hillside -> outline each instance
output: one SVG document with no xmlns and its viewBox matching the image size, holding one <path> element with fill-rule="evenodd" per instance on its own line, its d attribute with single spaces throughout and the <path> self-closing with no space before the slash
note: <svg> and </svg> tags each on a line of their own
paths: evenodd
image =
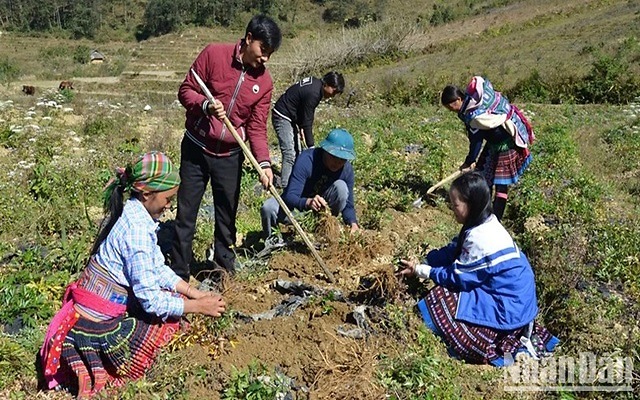
<svg viewBox="0 0 640 400">
<path fill-rule="evenodd" d="M 206 258 L 212 241 L 211 196 L 208 192 L 201 207 L 194 247 L 200 280 L 221 290 L 230 307 L 223 319 L 190 318 L 191 330 L 177 337 L 145 378 L 105 393 L 97 398 L 146 399 L 253 398 L 332 399 L 514 399 L 637 398 L 640 394 L 640 226 L 638 222 L 640 182 L 640 98 L 629 97 L 617 104 L 580 104 L 560 90 L 562 101 L 532 101 L 534 89 L 583 89 L 607 82 L 608 93 L 620 92 L 639 75 L 640 2 L 624 0 L 525 0 L 521 1 L 387 2 L 383 20 L 350 30 L 320 21 L 323 6 L 313 3 L 293 21 L 282 22 L 288 35 L 269 63 L 278 95 L 302 72 L 320 74 L 330 69 L 344 70 L 348 88 L 343 95 L 318 107 L 315 132 L 318 140 L 336 125 L 350 130 L 356 141 L 356 209 L 364 232 L 356 237 L 330 230 L 340 222 L 303 217 L 300 222 L 321 246 L 320 253 L 337 280 L 330 285 L 302 241 L 291 232 L 292 244 L 269 259 L 255 258 L 261 248 L 259 207 L 269 195 L 256 187 L 257 175 L 247 164 L 241 190 L 237 250 L 244 267 L 236 277 L 214 284 Z M 141 152 L 158 148 L 178 162 L 185 114 L 175 93 L 195 55 L 210 41 L 233 41 L 242 36 L 242 28 L 191 28 L 138 42 L 125 40 L 98 43 L 4 32 L 0 37 L 0 64 L 18 67 L 19 73 L 0 86 L 0 209 L 0 398 L 68 399 L 67 393 L 37 392 L 33 360 L 49 321 L 58 308 L 64 289 L 83 267 L 101 217 L 101 191 L 112 170 Z M 395 278 L 395 260 L 446 244 L 459 231 L 443 188 L 417 208 L 411 204 L 433 184 L 457 168 L 469 146 L 457 117 L 433 102 L 443 84 L 463 84 L 475 73 L 488 75 L 500 90 L 517 92 L 516 102 L 532 120 L 537 135 L 533 164 L 510 194 L 504 224 L 530 259 L 536 276 L 541 322 L 562 341 L 557 356 L 578 360 L 584 354 L 631 361 L 635 367 L 623 379 L 625 392 L 574 391 L 577 385 L 592 388 L 603 382 L 593 375 L 590 382 L 565 383 L 560 391 L 506 391 L 511 382 L 505 370 L 463 363 L 448 356 L 446 346 L 425 328 L 414 306 L 432 284 Z M 77 50 L 98 49 L 108 57 L 102 65 L 82 64 L 73 60 Z M 605 55 L 610 69 L 625 71 L 610 82 L 591 73 Z M 301 301 L 283 280 L 308 285 Z M 448 7 L 451 20 L 434 25 L 426 22 Z M 269 122 L 271 153 L 277 163 L 281 154 Z M 74 81 L 74 91 L 56 91 L 62 79 Z M 172 213 L 168 213 L 159 237 L 170 233 Z M 22 85 L 35 85 L 35 97 L 21 94 Z M 366 325 L 357 324 L 357 310 L 364 310 Z M 276 316 L 268 313 L 286 306 L 286 313 Z M 535 69 L 542 81 L 530 80 Z"/>
</svg>

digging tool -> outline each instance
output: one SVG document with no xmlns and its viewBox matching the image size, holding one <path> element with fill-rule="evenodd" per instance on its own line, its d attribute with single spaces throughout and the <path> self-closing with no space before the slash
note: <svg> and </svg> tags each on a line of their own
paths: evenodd
<svg viewBox="0 0 640 400">
<path fill-rule="evenodd" d="M 330 282 L 334 284 L 335 280 L 333 275 L 327 267 L 312 243 L 287 206 L 282 199 L 273 185 L 269 185 L 268 189 L 272 195 L 277 201 L 281 208 L 294 226 L 311 252 L 316 261 L 323 270 Z M 259 164 L 231 123 L 226 115 L 223 120 L 224 123 L 242 149 L 245 155 L 251 162 L 253 166 L 259 173 L 261 179 L 265 176 L 263 171 Z M 205 84 L 193 68 L 191 71 L 203 92 L 210 102 L 216 101 L 213 96 Z"/>
<path fill-rule="evenodd" d="M 475 162 L 471 167 L 463 170 L 458 170 L 446 177 L 429 188 L 426 193 L 427 196 L 433 196 L 433 192 L 438 188 L 454 180 L 459 176 L 466 172 L 471 171 L 475 168 Z M 421 206 L 423 201 L 423 197 L 420 197 L 413 202 L 413 206 L 417 208 Z"/>
</svg>

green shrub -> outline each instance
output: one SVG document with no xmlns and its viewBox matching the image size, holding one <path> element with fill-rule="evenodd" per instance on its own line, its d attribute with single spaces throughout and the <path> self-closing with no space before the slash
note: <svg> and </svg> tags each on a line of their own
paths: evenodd
<svg viewBox="0 0 640 400">
<path fill-rule="evenodd" d="M 270 373 L 269 369 L 260 362 L 253 361 L 245 370 L 238 370 L 234 367 L 229 381 L 224 389 L 222 398 L 226 400 L 245 399 L 249 400 L 270 399 L 275 399 L 277 395 L 288 392 L 289 386 L 289 382 L 287 382 L 287 378 L 279 374 Z"/>
<path fill-rule="evenodd" d="M 594 103 L 627 104 L 640 94 L 640 80 L 637 69 L 632 68 L 638 61 L 637 55 L 640 50 L 640 46 L 635 38 L 629 38 L 610 54 L 590 48 L 590 51 L 595 53 L 595 59 L 592 63 L 590 72 L 584 77 L 569 74 L 553 75 L 543 78 L 537 70 L 532 71 L 528 77 L 521 79 L 511 88 L 505 92 L 512 100 L 559 103 L 572 102 L 583 104 Z"/>
<path fill-rule="evenodd" d="M 392 399 L 448 399 L 461 397 L 460 386 L 456 381 L 458 374 L 454 364 L 449 362 L 438 348 L 443 345 L 434 335 L 423 326 L 419 327 L 415 344 L 409 344 L 398 357 L 390 359 L 382 359 L 381 368 L 378 374 L 380 381 L 390 394 Z"/>
<path fill-rule="evenodd" d="M 547 82 L 544 81 L 538 70 L 534 69 L 529 76 L 516 82 L 515 86 L 504 93 L 511 99 L 517 99 L 521 101 L 532 102 L 548 102 L 550 97 L 550 91 Z"/>
<path fill-rule="evenodd" d="M 72 89 L 68 88 L 62 89 L 59 93 L 65 103 L 69 103 L 72 102 L 75 97 L 75 93 Z"/>
<path fill-rule="evenodd" d="M 35 358 L 35 355 L 16 342 L 14 339 L 3 334 L 0 334 L 0 390 L 5 389 L 8 385 L 12 385 L 18 378 L 33 374 L 32 362 Z"/>
<path fill-rule="evenodd" d="M 612 221 L 595 227 L 593 232 L 589 239 L 589 263 L 594 266 L 594 275 L 604 281 L 618 280 L 622 282 L 640 282 L 640 227 L 636 221 Z"/>
<path fill-rule="evenodd" d="M 623 104 L 627 103 L 640 94 L 640 78 L 634 73 L 630 72 L 630 62 L 620 53 L 613 56 L 603 55 L 598 57 L 592 65 L 591 72 L 576 86 L 576 98 L 579 103 L 600 103 Z"/>
<path fill-rule="evenodd" d="M 13 148 L 19 145 L 19 135 L 15 133 L 8 127 L 0 127 L 0 145 L 6 148 Z"/>
<path fill-rule="evenodd" d="M 7 57 L 0 59 L 0 82 L 1 82 L 7 85 L 17 79 L 21 72 L 19 66 L 15 62 L 11 60 Z"/>
<path fill-rule="evenodd" d="M 424 76 L 420 76 L 414 82 L 409 82 L 405 79 L 398 79 L 383 86 L 381 95 L 384 101 L 392 105 L 419 105 L 424 104 L 439 105 L 439 101 L 440 91 L 433 82 L 430 82 L 428 78 Z"/>
<path fill-rule="evenodd" d="M 70 51 L 70 47 L 65 45 L 55 45 L 53 46 L 49 46 L 40 50 L 39 54 L 42 59 L 48 61 L 52 59 L 59 58 L 67 58 L 71 56 Z"/>
<path fill-rule="evenodd" d="M 449 5 L 433 4 L 433 12 L 431 16 L 429 21 L 432 26 L 436 26 L 445 24 L 454 20 L 454 12 L 451 6 Z"/>
<path fill-rule="evenodd" d="M 89 63 L 90 59 L 90 54 L 91 50 L 88 46 L 84 45 L 78 45 L 75 49 L 73 54 L 73 58 L 75 62 L 81 64 L 85 64 Z"/>
</svg>

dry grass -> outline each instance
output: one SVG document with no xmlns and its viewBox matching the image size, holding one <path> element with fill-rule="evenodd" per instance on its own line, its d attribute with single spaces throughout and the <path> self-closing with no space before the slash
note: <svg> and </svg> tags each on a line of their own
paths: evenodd
<svg viewBox="0 0 640 400">
<path fill-rule="evenodd" d="M 364 394 L 371 399 L 384 398 L 384 390 L 374 378 L 378 364 L 376 347 L 365 342 L 352 339 L 340 338 L 330 332 L 325 332 L 333 338 L 330 342 L 321 347 L 317 345 L 317 350 L 322 360 L 322 366 L 315 371 L 314 379 L 310 390 L 332 395 L 336 398 L 349 399 L 359 399 Z M 353 390 L 356 386 L 359 390 Z"/>
<path fill-rule="evenodd" d="M 290 48 L 282 51 L 281 59 L 286 59 L 289 70 L 281 72 L 290 75 L 290 81 L 294 81 L 310 73 L 320 72 L 338 66 L 350 65 L 380 57 L 390 56 L 401 53 L 405 54 L 411 51 L 413 47 L 413 38 L 418 32 L 416 26 L 405 21 L 394 20 L 372 23 L 357 29 L 344 29 L 312 39 L 294 42 Z"/>
</svg>

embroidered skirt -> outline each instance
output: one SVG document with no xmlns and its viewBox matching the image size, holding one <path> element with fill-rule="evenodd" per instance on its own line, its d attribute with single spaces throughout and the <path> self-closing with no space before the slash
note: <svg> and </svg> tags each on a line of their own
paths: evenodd
<svg viewBox="0 0 640 400">
<path fill-rule="evenodd" d="M 418 306 L 426 326 L 443 339 L 452 355 L 471 363 L 486 364 L 491 364 L 495 366 L 506 366 L 513 362 L 517 353 L 525 350 L 520 341 L 527 327 L 520 328 L 512 331 L 502 331 L 491 328 L 476 325 L 455 319 L 457 309 L 459 294 L 439 286 L 435 286 L 424 299 L 419 302 Z M 536 352 L 540 355 L 553 351 L 559 340 L 548 332 L 545 328 L 534 322 L 531 339 Z"/>
<path fill-rule="evenodd" d="M 117 284 L 110 279 L 105 269 L 96 263 L 92 258 L 71 291 L 73 299 L 83 300 L 77 303 L 73 301 L 64 306 L 58 322 L 58 326 L 53 326 L 55 334 L 51 335 L 49 350 L 43 360 L 45 372 L 54 377 L 47 383 L 49 388 L 54 388 L 56 384 L 81 398 L 91 397 L 106 386 L 121 386 L 125 381 L 141 378 L 153 363 L 159 350 L 167 344 L 179 330 L 179 319 L 165 321 L 144 312 L 135 300 L 130 301 L 127 289 Z M 108 306 L 112 303 L 122 307 L 122 312 L 114 313 Z M 77 296 L 84 293 L 83 299 Z"/>
<path fill-rule="evenodd" d="M 158 317 L 153 321 L 147 321 L 129 316 L 122 316 L 111 320 L 96 322 L 80 318 L 68 333 L 62 347 L 61 364 L 67 380 L 61 384 L 81 398 L 91 396 L 103 388 L 108 383 L 112 386 L 121 386 L 125 381 L 141 378 L 153 363 L 160 349 L 170 341 L 179 329 L 179 321 L 163 322 Z"/>
<path fill-rule="evenodd" d="M 530 151 L 526 148 L 515 147 L 506 149 L 501 151 L 499 148 L 487 143 L 477 162 L 476 171 L 482 173 L 490 186 L 495 185 L 510 185 L 516 183 L 529 165 L 532 159 Z"/>
</svg>

